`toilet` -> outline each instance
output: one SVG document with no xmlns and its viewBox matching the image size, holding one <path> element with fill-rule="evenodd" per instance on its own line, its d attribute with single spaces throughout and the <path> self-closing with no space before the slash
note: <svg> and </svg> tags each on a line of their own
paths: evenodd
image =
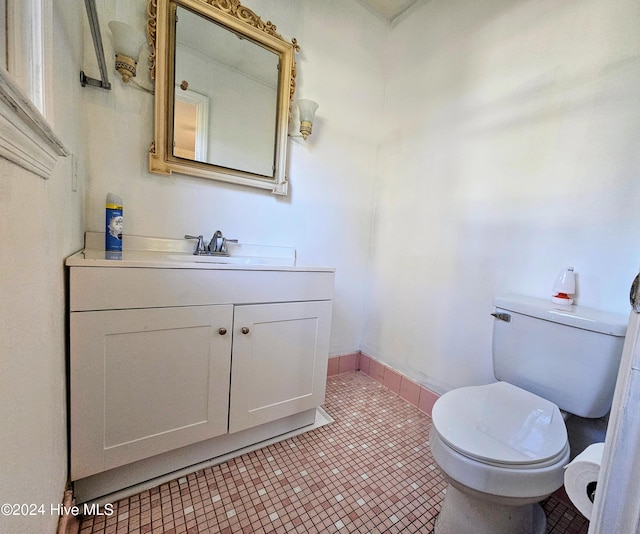
<svg viewBox="0 0 640 534">
<path fill-rule="evenodd" d="M 607 414 L 611 406 L 626 331 L 627 317 L 579 306 L 560 306 L 545 300 L 519 296 L 494 298 L 493 361 L 496 383 L 459 388 L 445 393 L 434 404 L 429 442 L 434 458 L 449 483 L 435 528 L 435 534 L 545 534 L 547 519 L 538 503 L 563 485 L 564 466 L 569 462 L 570 451 L 564 418 L 572 414 L 587 418 L 598 418 Z"/>
</svg>

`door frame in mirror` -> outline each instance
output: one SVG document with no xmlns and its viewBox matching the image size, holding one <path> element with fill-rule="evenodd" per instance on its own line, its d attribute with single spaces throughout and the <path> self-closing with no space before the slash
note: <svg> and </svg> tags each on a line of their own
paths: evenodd
<svg viewBox="0 0 640 534">
<path fill-rule="evenodd" d="M 177 83 L 174 89 L 175 99 L 194 106 L 195 114 L 194 124 L 190 124 L 194 131 L 195 137 L 194 155 L 193 160 L 198 161 L 207 161 L 208 139 L 209 97 L 188 89 L 182 89 Z M 174 113 L 174 131 L 175 127 L 176 117 L 177 113 Z M 176 90 L 180 87 L 180 93 Z"/>
<path fill-rule="evenodd" d="M 295 38 L 288 42 L 276 32 L 276 26 L 269 22 L 265 22 L 249 8 L 242 6 L 238 0 L 148 0 L 148 31 L 151 47 L 151 76 L 155 81 L 154 124 L 154 140 L 149 151 L 149 172 L 167 175 L 177 173 L 269 190 L 274 194 L 286 195 L 288 191 L 288 181 L 286 176 L 288 135 L 287 136 L 291 105 L 296 86 L 296 66 L 294 54 L 300 50 Z M 274 152 L 274 171 L 271 177 L 251 173 L 235 169 L 174 157 L 172 149 L 173 137 L 174 83 L 175 57 L 175 16 L 177 5 L 190 10 L 246 38 L 278 55 L 280 63 L 278 79 L 277 119 Z"/>
</svg>

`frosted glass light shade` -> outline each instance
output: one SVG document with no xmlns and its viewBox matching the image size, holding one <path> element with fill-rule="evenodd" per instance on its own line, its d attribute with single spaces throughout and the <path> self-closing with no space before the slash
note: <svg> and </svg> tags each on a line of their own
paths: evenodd
<svg viewBox="0 0 640 534">
<path fill-rule="evenodd" d="M 125 23 L 117 21 L 111 21 L 108 24 L 113 36 L 115 53 L 124 55 L 137 61 L 140 52 L 140 48 L 145 41 L 145 37 L 143 33 Z"/>
<path fill-rule="evenodd" d="M 296 102 L 298 106 L 300 115 L 300 121 L 314 122 L 315 113 L 319 106 L 315 101 L 303 99 Z"/>
<path fill-rule="evenodd" d="M 313 120 L 314 122 L 315 113 L 319 106 L 315 101 L 304 99 L 296 101 L 299 113 L 300 125 L 300 132 L 305 141 L 310 133 L 311 135 Z"/>
</svg>

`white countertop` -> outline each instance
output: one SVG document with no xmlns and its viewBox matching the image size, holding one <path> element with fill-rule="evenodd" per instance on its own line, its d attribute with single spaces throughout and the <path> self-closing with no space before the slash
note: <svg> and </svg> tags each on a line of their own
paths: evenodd
<svg viewBox="0 0 640 534">
<path fill-rule="evenodd" d="M 104 233 L 87 232 L 85 238 L 86 248 L 67 258 L 65 264 L 70 267 L 111 267 L 134 268 L 191 269 L 245 270 L 294 271 L 316 271 L 335 272 L 335 267 L 297 266 L 295 249 L 288 247 L 278 247 L 243 244 L 229 244 L 229 256 L 199 256 L 191 253 L 195 243 L 182 240 L 135 236 L 123 236 L 123 251 L 118 253 L 108 252 L 98 246 L 104 242 Z"/>
</svg>

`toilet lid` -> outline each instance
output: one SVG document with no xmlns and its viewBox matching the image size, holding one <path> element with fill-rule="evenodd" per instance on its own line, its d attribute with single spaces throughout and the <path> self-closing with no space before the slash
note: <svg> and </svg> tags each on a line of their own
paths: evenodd
<svg viewBox="0 0 640 534">
<path fill-rule="evenodd" d="M 462 454 L 485 462 L 512 465 L 534 464 L 547 461 L 561 454 L 567 446 L 567 434 L 565 425 L 558 407 L 553 403 L 534 394 L 505 382 L 498 382 L 489 385 L 465 387 L 450 391 L 439 398 L 432 409 L 432 420 L 436 431 L 447 444 Z"/>
</svg>

